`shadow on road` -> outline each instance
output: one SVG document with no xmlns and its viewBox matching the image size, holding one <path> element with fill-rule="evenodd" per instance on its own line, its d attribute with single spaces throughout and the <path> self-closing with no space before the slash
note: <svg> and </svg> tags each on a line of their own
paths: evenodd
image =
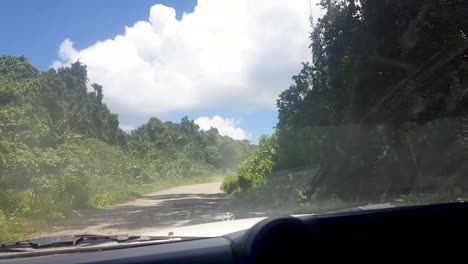
<svg viewBox="0 0 468 264">
<path fill-rule="evenodd" d="M 78 217 L 59 229 L 63 232 L 75 233 L 90 232 L 95 232 L 99 229 L 89 231 L 85 228 L 94 227 L 99 227 L 113 233 L 131 233 L 139 229 L 177 227 L 222 221 L 222 215 L 227 212 L 234 213 L 236 219 L 256 217 L 271 215 L 267 212 L 253 207 L 249 205 L 241 205 L 232 201 L 229 196 L 223 193 L 206 194 L 186 193 L 179 193 L 177 194 L 165 194 L 148 196 L 144 196 L 131 203 L 104 209 L 99 209 L 92 213 Z"/>
</svg>

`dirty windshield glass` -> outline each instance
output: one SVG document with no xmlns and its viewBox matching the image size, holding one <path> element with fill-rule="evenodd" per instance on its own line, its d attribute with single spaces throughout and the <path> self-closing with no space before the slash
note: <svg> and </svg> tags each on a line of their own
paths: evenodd
<svg viewBox="0 0 468 264">
<path fill-rule="evenodd" d="M 83 234 L 153 236 L 216 236 L 247 228 L 264 217 L 288 214 L 316 214 L 352 208 L 391 208 L 406 205 L 468 201 L 468 84 L 468 2 L 464 0 L 406 0 L 384 1 L 356 0 L 270 0 L 110 1 L 6 0 L 0 3 L 0 244 L 43 237 Z"/>
</svg>

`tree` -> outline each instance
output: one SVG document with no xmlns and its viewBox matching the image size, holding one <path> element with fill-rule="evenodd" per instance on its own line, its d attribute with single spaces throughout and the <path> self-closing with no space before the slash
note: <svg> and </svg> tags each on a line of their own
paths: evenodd
<svg viewBox="0 0 468 264">
<path fill-rule="evenodd" d="M 0 77 L 16 80 L 28 79 L 35 78 L 39 75 L 39 71 L 30 64 L 27 59 L 23 56 L 18 57 L 10 56 L 0 56 Z"/>
<path fill-rule="evenodd" d="M 273 174 L 287 176 L 280 171 L 313 166 L 320 167 L 319 171 L 310 176 L 308 191 L 302 194 L 308 199 L 319 196 L 338 197 L 347 201 L 380 200 L 386 197 L 421 191 L 434 191 L 438 188 L 450 188 L 468 183 L 466 167 L 460 160 L 467 157 L 463 129 L 468 127 L 466 94 L 468 69 L 466 57 L 467 43 L 466 31 L 468 6 L 462 1 L 433 0 L 397 1 L 343 0 L 324 1 L 320 2 L 326 13 L 318 22 L 310 36 L 312 41 L 313 59 L 311 63 L 304 63 L 301 72 L 292 78 L 294 83 L 280 94 L 277 104 L 279 115 L 277 130 L 278 151 L 274 156 Z M 442 160 L 437 161 L 435 153 L 447 153 Z M 437 164 L 446 170 L 436 169 L 433 164 Z M 246 175 L 244 168 L 238 175 Z M 268 173 L 257 178 L 266 177 L 268 182 Z"/>
<path fill-rule="evenodd" d="M 166 178 L 176 182 L 184 178 L 194 178 L 223 172 L 228 164 L 221 161 L 232 156 L 220 155 L 220 149 L 227 153 L 236 153 L 235 167 L 240 161 L 237 156 L 244 157 L 251 144 L 221 137 L 217 130 L 201 131 L 194 121 L 185 116 L 179 123 L 163 122 L 154 116 L 129 135 L 119 127 L 119 117 L 109 109 L 103 101 L 104 86 L 94 83 L 89 86 L 95 91 L 88 91 L 87 66 L 78 61 L 69 66 L 40 73 L 23 57 L 0 56 L 0 218 L 15 219 L 15 225 L 25 217 L 37 219 L 44 218 L 51 219 L 75 214 L 74 210 L 92 206 L 105 206 L 131 199 L 142 184 L 156 185 Z M 0 223 L 0 243 L 11 242 L 6 235 L 11 227 L 8 223 Z M 220 141 L 229 143 L 220 147 Z"/>
<path fill-rule="evenodd" d="M 101 85 L 94 83 L 91 85 L 95 91 L 96 98 L 99 105 L 100 105 L 102 104 L 103 96 L 104 98 L 103 93 L 103 87 Z"/>
</svg>

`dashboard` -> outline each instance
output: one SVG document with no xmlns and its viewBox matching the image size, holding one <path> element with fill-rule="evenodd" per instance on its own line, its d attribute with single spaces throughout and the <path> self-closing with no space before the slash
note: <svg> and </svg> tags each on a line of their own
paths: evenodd
<svg viewBox="0 0 468 264">
<path fill-rule="evenodd" d="M 4 260 L 5 263 L 29 263 L 33 264 L 48 263 L 240 263 L 273 263 L 286 261 L 290 263 L 303 262 L 317 262 L 321 259 L 331 260 L 335 258 L 360 259 L 369 255 L 369 248 L 374 253 L 379 252 L 393 257 L 408 254 L 416 255 L 422 253 L 414 248 L 425 248 L 425 256 L 430 256 L 435 252 L 427 249 L 437 247 L 439 253 L 450 244 L 466 245 L 468 238 L 468 204 L 462 203 L 443 204 L 345 212 L 308 216 L 296 218 L 287 216 L 283 217 L 268 218 L 258 223 L 249 229 L 220 237 L 208 238 L 178 242 L 143 246 L 114 250 L 61 254 Z"/>
</svg>

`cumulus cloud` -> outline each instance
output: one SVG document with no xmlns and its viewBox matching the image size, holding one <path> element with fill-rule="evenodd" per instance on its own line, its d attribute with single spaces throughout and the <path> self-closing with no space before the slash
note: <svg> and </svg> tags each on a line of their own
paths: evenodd
<svg viewBox="0 0 468 264">
<path fill-rule="evenodd" d="M 195 123 L 203 130 L 209 130 L 212 128 L 216 128 L 220 134 L 224 136 L 228 136 L 234 139 L 241 140 L 250 138 L 249 136 L 242 128 L 236 127 L 238 125 L 239 121 L 233 119 L 223 118 L 218 115 L 216 115 L 211 118 L 209 117 L 201 117 L 194 120 Z"/>
<path fill-rule="evenodd" d="M 143 115 L 148 116 L 195 109 L 221 107 L 253 111 L 257 109 L 274 109 L 275 101 L 280 92 L 288 87 L 291 82 L 291 76 L 300 70 L 301 62 L 310 60 L 309 40 L 308 35 L 311 30 L 308 20 L 310 13 L 309 0 L 199 0 L 193 13 L 185 14 L 179 21 L 173 8 L 158 4 L 151 7 L 148 20 L 138 22 L 131 26 L 125 28 L 125 33 L 100 42 L 81 50 L 74 49 L 72 40 L 66 38 L 59 47 L 59 59 L 53 63 L 53 67 L 64 66 L 78 59 L 88 66 L 89 79 L 104 86 L 105 101 L 111 108 L 122 116 Z M 312 4 L 313 13 L 319 13 L 318 7 Z M 130 124 L 133 118 L 124 118 L 123 122 Z"/>
</svg>

